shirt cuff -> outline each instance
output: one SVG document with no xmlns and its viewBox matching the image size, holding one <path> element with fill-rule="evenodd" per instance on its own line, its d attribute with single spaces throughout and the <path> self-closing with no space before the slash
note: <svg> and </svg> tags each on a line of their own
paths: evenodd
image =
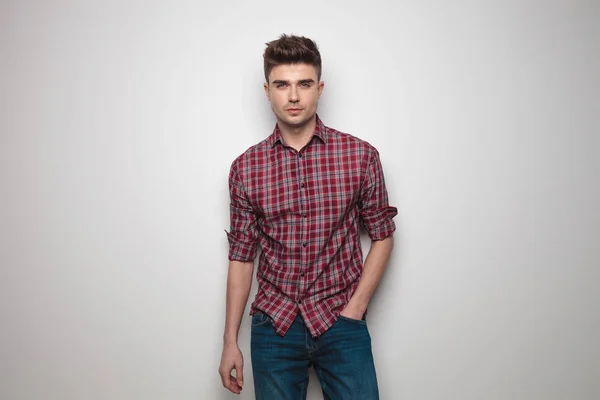
<svg viewBox="0 0 600 400">
<path fill-rule="evenodd" d="M 376 216 L 372 216 L 364 220 L 367 232 L 371 240 L 382 240 L 391 235 L 396 230 L 396 226 L 393 217 L 397 215 L 397 209 L 394 207 L 387 207 L 380 211 Z"/>
<path fill-rule="evenodd" d="M 226 232 L 229 243 L 229 250 L 228 259 L 231 261 L 238 261 L 247 262 L 254 261 L 257 252 L 256 243 L 248 243 L 240 242 L 235 236 L 228 232 Z"/>
</svg>

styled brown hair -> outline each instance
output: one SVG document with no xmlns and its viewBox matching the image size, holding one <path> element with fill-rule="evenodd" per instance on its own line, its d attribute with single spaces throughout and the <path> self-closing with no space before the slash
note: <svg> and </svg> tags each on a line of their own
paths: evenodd
<svg viewBox="0 0 600 400">
<path fill-rule="evenodd" d="M 316 43 L 311 39 L 301 36 L 290 35 L 282 34 L 279 39 L 266 43 L 267 47 L 263 55 L 264 61 L 264 68 L 265 78 L 268 83 L 269 75 L 272 69 L 277 65 L 303 63 L 310 64 L 316 68 L 318 79 L 320 82 L 321 74 L 321 56 Z"/>
</svg>

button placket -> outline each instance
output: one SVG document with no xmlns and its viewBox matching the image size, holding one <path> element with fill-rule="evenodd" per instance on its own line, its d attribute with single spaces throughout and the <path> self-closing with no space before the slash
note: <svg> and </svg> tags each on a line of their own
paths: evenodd
<svg viewBox="0 0 600 400">
<path fill-rule="evenodd" d="M 299 292 L 297 297 L 300 298 L 304 294 L 305 282 L 304 278 L 305 276 L 305 269 L 307 265 L 308 255 L 308 239 L 307 234 L 308 230 L 307 207 L 306 179 L 305 172 L 306 157 L 299 152 L 298 155 L 298 175 L 300 182 L 300 204 L 301 210 L 300 214 L 302 218 L 301 225 L 301 236 L 302 240 L 301 245 L 302 256 L 301 257 L 302 261 L 300 266 L 301 270 L 298 285 Z M 300 299 L 297 303 L 300 304 Z"/>
</svg>

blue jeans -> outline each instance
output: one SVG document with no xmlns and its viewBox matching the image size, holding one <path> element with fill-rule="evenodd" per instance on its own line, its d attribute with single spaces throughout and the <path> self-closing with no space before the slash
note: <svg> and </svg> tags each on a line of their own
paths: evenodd
<svg viewBox="0 0 600 400">
<path fill-rule="evenodd" d="M 252 317 L 251 340 L 251 358 L 256 400 L 305 400 L 309 377 L 309 366 L 313 366 L 320 383 L 325 400 L 349 399 L 374 400 L 379 398 L 377 382 L 371 347 L 371 340 L 365 320 L 355 320 L 340 316 L 333 326 L 318 338 L 312 338 L 299 314 L 284 337 L 277 335 L 268 316 L 257 311 Z"/>
</svg>

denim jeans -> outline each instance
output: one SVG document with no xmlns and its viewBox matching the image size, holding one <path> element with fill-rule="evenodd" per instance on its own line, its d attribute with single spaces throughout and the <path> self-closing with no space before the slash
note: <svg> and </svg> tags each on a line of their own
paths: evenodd
<svg viewBox="0 0 600 400">
<path fill-rule="evenodd" d="M 355 320 L 340 316 L 333 326 L 318 338 L 312 338 L 299 314 L 283 338 L 275 332 L 269 317 L 259 311 L 252 316 L 251 341 L 251 358 L 256 400 L 293 400 L 306 399 L 309 376 L 309 367 L 313 366 L 320 383 L 325 400 L 349 400 L 353 399 L 372 400 L 379 399 L 377 381 L 371 347 L 371 340 L 365 320 Z"/>
</svg>

